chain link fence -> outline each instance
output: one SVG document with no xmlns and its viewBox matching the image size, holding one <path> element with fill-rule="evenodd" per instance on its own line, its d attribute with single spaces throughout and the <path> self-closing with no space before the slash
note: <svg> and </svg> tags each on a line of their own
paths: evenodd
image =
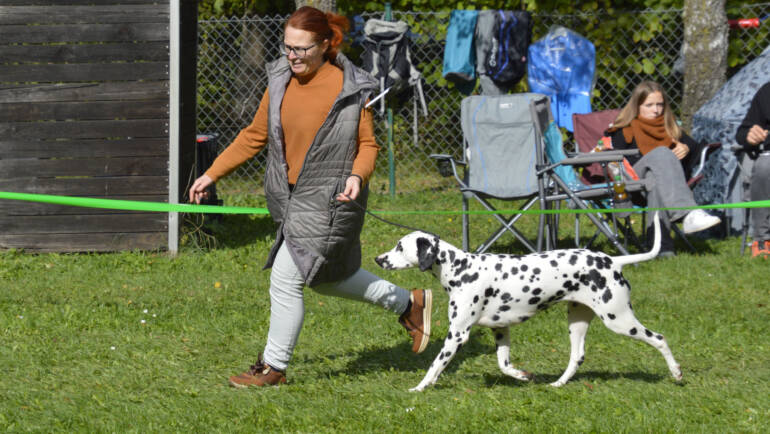
<svg viewBox="0 0 770 434">
<path fill-rule="evenodd" d="M 375 133 L 382 148 L 371 183 L 372 191 L 378 193 L 393 193 L 454 186 L 453 181 L 439 176 L 430 154 L 439 153 L 459 156 L 462 145 L 459 108 L 464 94 L 442 78 L 444 43 L 450 12 L 411 12 L 393 11 L 393 18 L 410 24 L 412 59 L 424 76 L 423 89 L 429 112 L 427 117 L 420 112 L 417 100 L 409 91 L 388 105 L 393 109 L 393 147 L 386 149 L 386 119 L 379 110 L 375 110 Z M 619 11 L 599 11 L 566 15 L 541 13 L 533 15 L 533 42 L 545 35 L 551 26 L 560 25 L 580 33 L 596 44 L 596 71 L 592 102 L 594 110 L 619 107 L 624 104 L 633 86 L 644 79 L 660 82 L 670 95 L 674 109 L 678 110 L 684 83 L 682 74 L 683 66 L 680 54 L 683 35 L 682 10 Z M 199 22 L 198 79 L 198 133 L 217 134 L 219 150 L 227 146 L 243 127 L 250 123 L 267 84 L 263 64 L 278 57 L 286 16 L 205 20 Z M 731 29 L 729 34 L 728 76 L 761 53 L 770 41 L 769 20 L 757 27 Z M 219 183 L 220 194 L 260 191 L 264 166 L 264 155 L 258 155 Z M 727 12 L 729 18 L 766 17 L 770 12 L 770 2 L 729 8 Z M 352 21 L 353 32 L 349 46 L 345 51 L 349 58 L 359 65 L 361 49 L 356 43 L 355 30 L 368 18 L 381 18 L 381 14 L 365 14 Z M 513 91 L 526 91 L 526 77 L 517 86 Z M 396 183 L 389 182 L 392 173 Z"/>
</svg>

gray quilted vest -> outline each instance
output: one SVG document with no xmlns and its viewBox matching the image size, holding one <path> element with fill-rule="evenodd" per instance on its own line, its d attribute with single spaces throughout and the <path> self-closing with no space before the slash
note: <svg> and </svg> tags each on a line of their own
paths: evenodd
<svg viewBox="0 0 770 434">
<path fill-rule="evenodd" d="M 271 267 L 280 244 L 284 241 L 307 286 L 346 279 L 361 267 L 360 233 L 362 229 L 369 188 L 364 187 L 355 204 L 338 202 L 333 199 L 343 190 L 357 154 L 358 130 L 361 110 L 378 84 L 367 72 L 357 68 L 341 52 L 334 63 L 343 69 L 343 87 L 309 149 L 293 190 L 289 190 L 280 108 L 291 74 L 288 61 L 284 56 L 268 64 L 269 90 L 267 163 L 264 185 L 268 208 L 273 219 L 278 225 L 278 231 L 265 268 Z"/>
</svg>

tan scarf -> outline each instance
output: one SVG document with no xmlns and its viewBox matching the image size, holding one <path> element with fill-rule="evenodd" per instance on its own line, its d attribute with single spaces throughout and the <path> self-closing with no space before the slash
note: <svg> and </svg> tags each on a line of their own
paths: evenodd
<svg viewBox="0 0 770 434">
<path fill-rule="evenodd" d="M 623 133 L 626 143 L 630 143 L 635 139 L 638 148 L 643 156 L 657 147 L 663 146 L 671 148 L 674 143 L 674 141 L 668 134 L 665 128 L 663 115 L 653 119 L 643 119 L 638 117 L 631 121 L 630 125 L 623 128 Z"/>
</svg>

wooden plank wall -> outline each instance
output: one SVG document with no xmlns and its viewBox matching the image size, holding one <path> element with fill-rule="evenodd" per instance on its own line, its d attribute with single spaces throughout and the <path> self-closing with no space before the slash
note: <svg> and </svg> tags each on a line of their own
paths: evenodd
<svg viewBox="0 0 770 434">
<path fill-rule="evenodd" d="M 169 119 L 169 0 L 0 0 L 0 191 L 6 191 L 131 200 L 168 202 Z M 0 248 L 21 248 L 31 251 L 112 251 L 130 249 L 162 249 L 168 245 L 168 215 L 163 213 L 140 213 L 0 200 Z M 183 111 L 187 114 L 185 139 L 194 147 L 194 102 L 191 121 L 189 104 Z"/>
</svg>

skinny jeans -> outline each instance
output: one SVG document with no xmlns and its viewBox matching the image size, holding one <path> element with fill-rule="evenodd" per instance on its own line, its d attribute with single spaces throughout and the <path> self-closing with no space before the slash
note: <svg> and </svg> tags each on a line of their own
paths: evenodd
<svg viewBox="0 0 770 434">
<path fill-rule="evenodd" d="M 299 337 L 304 320 L 304 281 L 284 242 L 279 248 L 271 270 L 269 291 L 271 302 L 270 323 L 266 345 L 264 351 L 264 362 L 276 369 L 285 371 L 291 358 Z M 316 293 L 371 303 L 401 315 L 407 309 L 410 299 L 410 292 L 383 279 L 363 269 L 360 269 L 346 279 L 331 283 L 325 283 L 312 288 Z"/>
</svg>

